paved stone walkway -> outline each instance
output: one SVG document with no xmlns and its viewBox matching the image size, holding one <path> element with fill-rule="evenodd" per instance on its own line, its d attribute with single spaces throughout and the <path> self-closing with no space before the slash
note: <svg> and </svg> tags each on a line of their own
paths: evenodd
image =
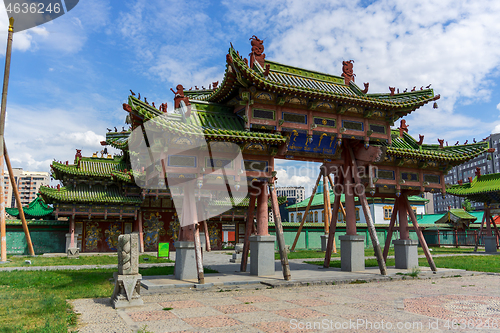
<svg viewBox="0 0 500 333">
<path fill-rule="evenodd" d="M 319 286 L 285 287 L 268 289 L 264 286 L 200 291 L 183 288 L 172 293 L 154 294 L 143 296 L 145 306 L 123 310 L 113 310 L 109 299 L 81 299 L 72 301 L 73 309 L 79 314 L 80 328 L 81 333 L 100 332 L 189 332 L 325 332 L 329 331 L 362 332 L 434 332 L 450 331 L 471 332 L 481 329 L 485 332 L 499 331 L 500 319 L 500 274 L 477 274 L 472 276 L 443 278 L 411 279 L 387 282 L 374 282 L 362 284 L 325 285 Z"/>
</svg>

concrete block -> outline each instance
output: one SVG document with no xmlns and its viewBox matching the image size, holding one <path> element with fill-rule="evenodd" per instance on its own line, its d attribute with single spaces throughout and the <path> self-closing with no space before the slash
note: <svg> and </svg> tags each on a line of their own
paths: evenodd
<svg viewBox="0 0 500 333">
<path fill-rule="evenodd" d="M 231 257 L 230 262 L 235 263 L 241 263 L 242 255 L 242 253 L 233 253 L 232 255 L 232 259 Z"/>
<path fill-rule="evenodd" d="M 364 252 L 364 248 L 365 236 L 361 235 L 343 235 L 338 238 L 341 242 L 341 271 L 346 271 L 350 272 L 357 271 L 361 271 L 365 270 Z"/>
<path fill-rule="evenodd" d="M 115 287 L 112 298 L 112 304 L 115 309 L 139 306 L 143 305 L 143 301 L 140 295 L 140 291 L 142 275 L 141 274 L 125 275 L 121 275 L 116 272 L 114 273 L 115 283 Z"/>
<path fill-rule="evenodd" d="M 242 243 L 237 243 L 235 246 L 235 252 L 238 253 L 242 253 L 243 251 L 244 244 Z"/>
<path fill-rule="evenodd" d="M 67 249 L 67 255 L 68 259 L 78 259 L 79 257 L 79 249 L 77 248 L 71 248 L 71 247 Z"/>
<path fill-rule="evenodd" d="M 330 235 L 325 234 L 320 236 L 321 240 L 321 251 L 325 252 L 327 247 L 328 240 L 328 236 Z"/>
<path fill-rule="evenodd" d="M 393 240 L 395 255 L 395 268 L 402 269 L 411 269 L 418 266 L 418 240 L 403 240 Z"/>
<path fill-rule="evenodd" d="M 175 270 L 175 278 L 181 280 L 198 279 L 195 252 L 195 247 L 194 242 L 190 241 L 176 241 L 174 245 L 176 249 Z"/>
<path fill-rule="evenodd" d="M 204 290 L 212 288 L 214 285 L 214 283 L 207 283 L 203 284 L 195 284 L 194 287 L 199 290 Z"/>
<path fill-rule="evenodd" d="M 263 236 L 255 235 L 249 237 L 250 243 L 250 275 L 263 276 L 271 276 L 275 274 L 274 252 L 275 236 L 269 235 Z"/>
<path fill-rule="evenodd" d="M 497 251 L 497 249 L 496 236 L 484 236 L 485 252 L 488 253 L 496 253 Z"/>
</svg>

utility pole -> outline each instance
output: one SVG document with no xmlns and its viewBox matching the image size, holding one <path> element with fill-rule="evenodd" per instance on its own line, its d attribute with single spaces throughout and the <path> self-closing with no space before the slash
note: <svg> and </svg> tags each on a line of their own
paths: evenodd
<svg viewBox="0 0 500 333">
<path fill-rule="evenodd" d="M 13 28 L 14 20 L 12 16 L 9 20 L 8 36 L 6 54 L 4 77 L 0 114 L 0 247 L 1 255 L 0 262 L 6 262 L 7 260 L 6 230 L 5 211 L 5 204 L 4 191 L 5 187 L 4 176 L 4 136 L 5 122 L 6 108 L 8 85 L 9 81 L 11 57 L 13 36 Z"/>
</svg>

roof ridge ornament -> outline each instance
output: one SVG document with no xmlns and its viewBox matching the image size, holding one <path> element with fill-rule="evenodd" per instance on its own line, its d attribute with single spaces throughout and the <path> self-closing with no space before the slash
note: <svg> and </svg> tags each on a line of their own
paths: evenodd
<svg viewBox="0 0 500 333">
<path fill-rule="evenodd" d="M 362 93 L 367 94 L 369 89 L 369 82 L 365 82 L 367 83 L 364 83 L 364 90 L 363 88 Z"/>
<path fill-rule="evenodd" d="M 354 82 L 355 82 L 354 77 L 356 76 L 353 72 L 353 66 L 354 60 L 351 60 L 347 61 L 342 61 L 343 67 L 342 66 L 343 72 L 341 76 L 344 77 L 344 81 L 345 85 L 349 85 L 351 81 Z"/>
<path fill-rule="evenodd" d="M 252 46 L 251 51 L 253 51 L 249 54 L 250 58 L 250 65 L 249 67 L 253 69 L 253 65 L 256 60 L 261 66 L 263 69 L 265 66 L 265 59 L 264 48 L 263 44 L 264 40 L 259 39 L 257 36 L 253 35 L 249 40 L 251 40 L 251 44 Z"/>
<path fill-rule="evenodd" d="M 402 119 L 400 122 L 399 132 L 399 136 L 402 138 L 403 138 L 403 134 L 404 132 L 408 133 L 408 129 L 409 125 L 406 124 L 406 120 Z"/>
<path fill-rule="evenodd" d="M 170 90 L 175 94 L 174 101 L 174 108 L 177 109 L 181 108 L 181 101 L 184 102 L 183 115 L 185 115 L 185 117 L 189 117 L 191 113 L 191 109 L 190 105 L 189 98 L 184 95 L 184 89 L 183 85 L 179 84 L 176 87 L 177 91 L 174 91 L 171 87 Z"/>
</svg>

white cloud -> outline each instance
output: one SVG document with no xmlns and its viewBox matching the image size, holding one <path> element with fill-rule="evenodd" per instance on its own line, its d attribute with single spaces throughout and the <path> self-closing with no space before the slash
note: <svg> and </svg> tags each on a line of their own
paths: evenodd
<svg viewBox="0 0 500 333">
<path fill-rule="evenodd" d="M 370 82 L 370 92 L 389 92 L 388 86 L 398 87 L 402 91 L 407 88 L 426 86 L 431 83 L 437 94 L 441 94 L 438 111 L 427 107 L 426 111 L 419 110 L 410 116 L 408 121 L 413 135 L 424 132 L 449 139 L 457 129 L 462 129 L 462 135 L 471 136 L 477 134 L 477 128 L 483 128 L 486 134 L 491 125 L 471 118 L 479 118 L 477 113 L 471 117 L 456 114 L 455 108 L 458 103 L 472 103 L 489 100 L 494 87 L 492 76 L 500 66 L 500 1 L 463 1 L 443 0 L 411 1 L 381 0 L 364 7 L 362 2 L 322 1 L 307 2 L 301 1 L 227 1 L 226 5 L 233 24 L 259 33 L 261 38 L 267 37 L 266 50 L 268 58 L 284 63 L 340 75 L 342 60 L 355 59 L 356 83 L 362 87 L 362 82 Z M 256 9 L 265 6 L 266 10 Z"/>
<path fill-rule="evenodd" d="M 188 88 L 202 85 L 206 87 L 214 81 L 218 81 L 222 78 L 225 62 L 224 57 L 225 49 L 220 47 L 222 42 L 229 46 L 229 40 L 220 36 L 227 36 L 228 31 L 222 30 L 220 24 L 206 13 L 208 4 L 204 2 L 150 1 L 142 0 L 135 2 L 124 11 L 120 13 L 117 22 L 117 29 L 136 56 L 136 60 L 133 67 L 134 70 L 147 73 L 152 79 L 175 84 L 182 84 Z M 219 56 L 221 61 L 217 61 L 217 67 L 212 66 L 210 62 L 214 60 L 214 56 Z"/>
<path fill-rule="evenodd" d="M 14 32 L 13 44 L 13 49 L 21 51 L 34 50 L 43 49 L 47 51 L 60 51 L 69 53 L 73 53 L 81 50 L 88 38 L 89 34 L 99 29 L 108 23 L 109 9 L 108 1 L 92 0 L 86 1 L 80 1 L 78 5 L 68 13 L 54 20 L 33 28 L 19 32 Z M 0 52 L 4 55 L 6 42 L 6 34 L 9 23 L 7 13 L 4 6 L 0 6 L 0 31 L 5 32 L 5 38 L 1 38 L 2 34 L 0 34 Z M 14 31 L 16 26 L 14 22 Z"/>
<path fill-rule="evenodd" d="M 8 109 L 5 140 L 14 167 L 22 167 L 26 170 L 35 171 L 47 171 L 53 159 L 64 161 L 73 161 L 76 149 L 82 149 L 83 156 L 90 156 L 94 153 L 103 149 L 99 142 L 105 140 L 105 136 L 95 133 L 95 128 L 105 129 L 106 125 L 96 116 L 94 111 L 83 107 L 70 112 L 62 109 L 34 108 L 29 108 L 10 105 Z M 117 151 L 108 147 L 111 154 Z"/>
<path fill-rule="evenodd" d="M 277 172 L 277 187 L 292 186 L 303 186 L 306 192 L 306 196 L 308 196 L 312 193 L 312 189 L 318 176 L 321 163 L 291 161 L 285 160 L 275 160 L 275 169 Z"/>
</svg>

